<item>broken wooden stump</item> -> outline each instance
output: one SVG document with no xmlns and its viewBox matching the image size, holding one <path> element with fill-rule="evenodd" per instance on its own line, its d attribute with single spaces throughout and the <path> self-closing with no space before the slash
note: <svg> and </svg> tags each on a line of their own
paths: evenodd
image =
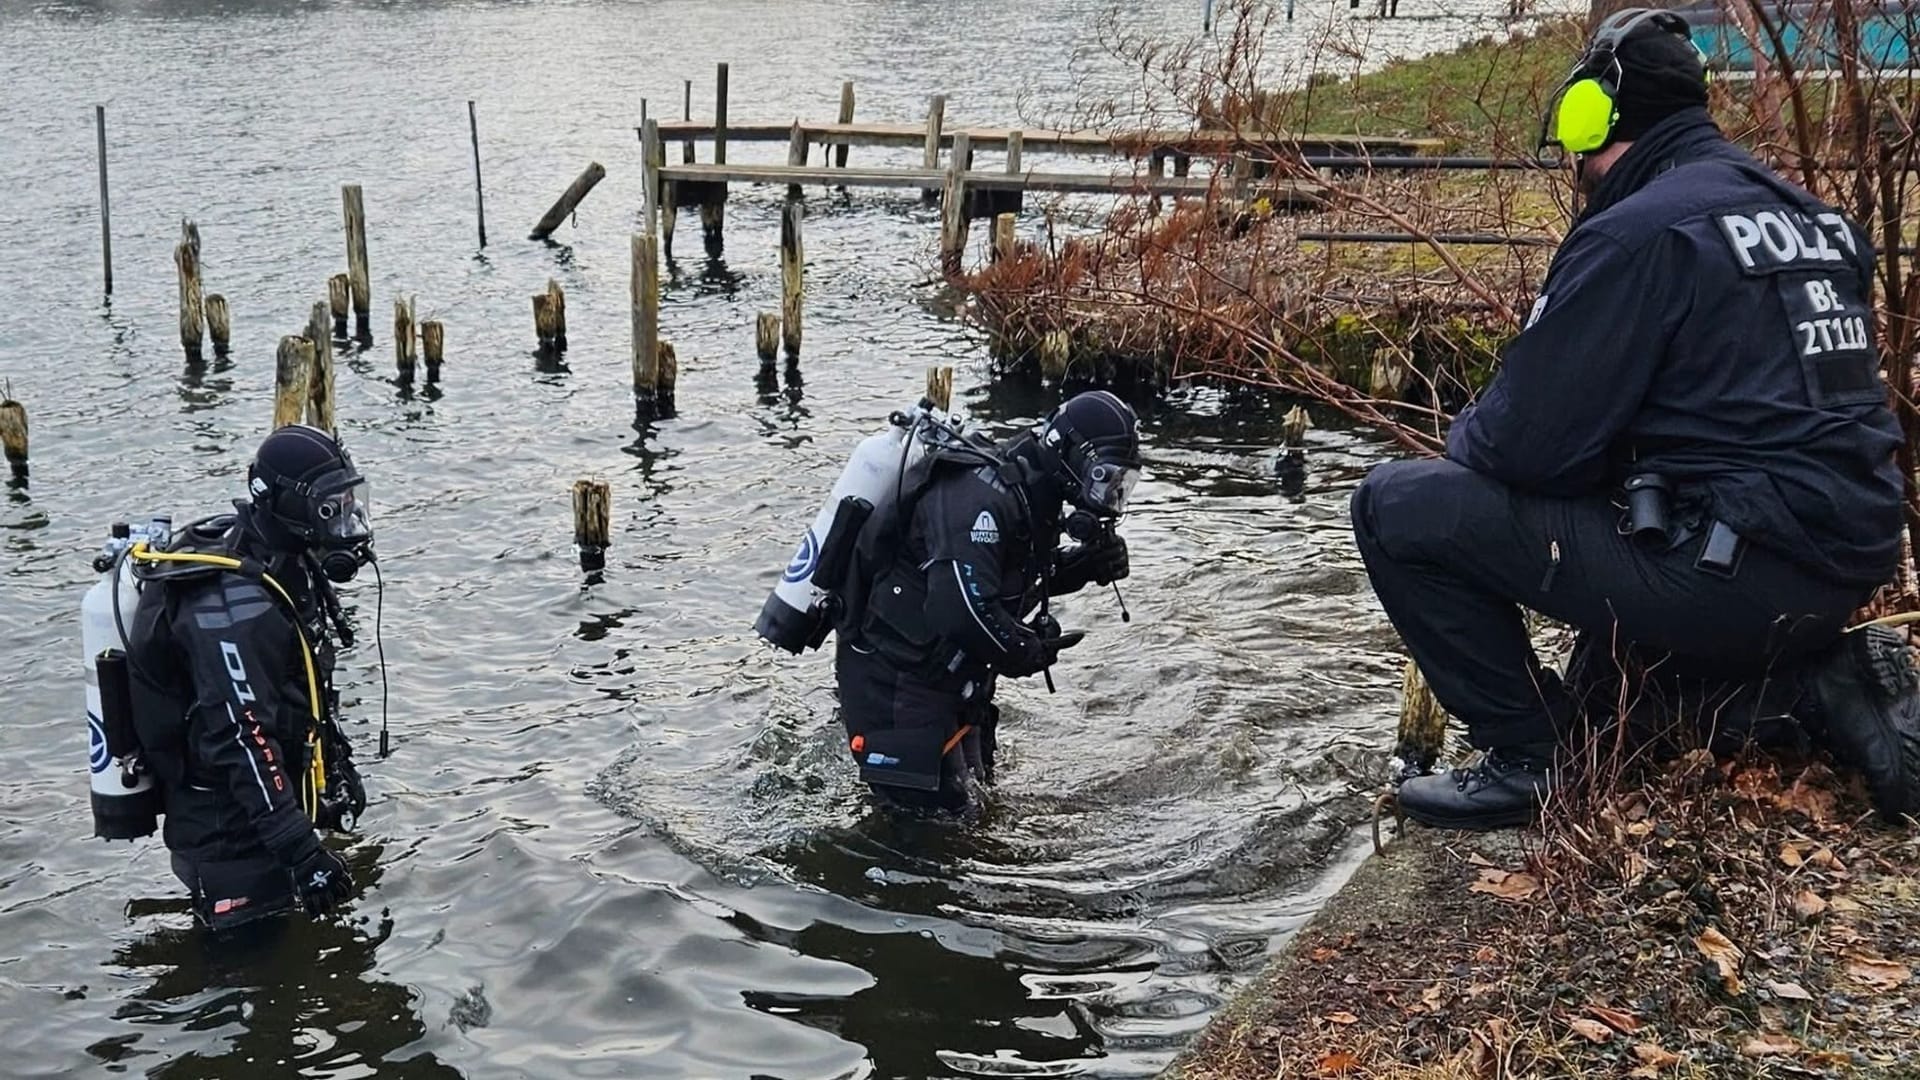
<svg viewBox="0 0 1920 1080">
<path fill-rule="evenodd" d="M 428 320 L 420 324 L 420 331 L 423 357 L 429 383 L 438 383 L 444 356 L 444 323 L 438 320 Z"/>
<path fill-rule="evenodd" d="M 1015 215 L 1011 213 L 1003 213 L 995 216 L 992 253 L 993 261 L 998 262 L 1013 259 L 1016 242 L 1016 222 Z"/>
<path fill-rule="evenodd" d="M 756 321 L 756 351 L 764 370 L 771 369 L 776 361 L 780 344 L 781 316 L 776 312 L 763 312 L 758 314 Z"/>
<path fill-rule="evenodd" d="M 780 251 L 782 302 L 782 336 L 785 349 L 789 358 L 798 358 L 802 341 L 802 318 L 804 274 L 804 258 L 801 226 L 803 210 L 801 204 L 790 202 L 783 209 L 780 239 Z"/>
<path fill-rule="evenodd" d="M 574 524 L 574 542 L 582 570 L 592 573 L 605 568 L 605 553 L 610 543 L 610 486 L 604 481 L 581 479 L 573 483 L 572 500 Z"/>
<path fill-rule="evenodd" d="M 29 475 L 29 437 L 27 413 L 23 404 L 5 395 L 0 395 L 0 449 L 4 454 L 14 481 L 25 482 Z"/>
<path fill-rule="evenodd" d="M 328 304 L 315 302 L 312 309 L 306 335 L 313 348 L 309 385 L 307 423 L 332 435 L 336 430 L 334 370 Z"/>
<path fill-rule="evenodd" d="M 230 310 L 226 298 L 221 294 L 212 294 L 205 297 L 205 316 L 208 331 L 215 357 L 226 357 L 230 351 L 231 333 Z"/>
<path fill-rule="evenodd" d="M 328 304 L 331 312 L 333 337 L 344 341 L 348 334 L 349 294 L 349 276 L 344 273 L 331 275 L 328 281 Z"/>
<path fill-rule="evenodd" d="M 199 266 L 199 248 L 197 230 L 188 222 L 183 222 L 183 235 L 173 251 L 177 270 L 179 301 L 178 323 L 181 344 L 189 361 L 199 361 L 203 354 L 204 302 L 202 294 Z"/>
<path fill-rule="evenodd" d="M 395 356 L 399 382 L 404 385 L 413 382 L 416 365 L 414 328 L 415 324 L 413 305 L 403 298 L 396 298 L 394 304 L 394 336 Z"/>
<path fill-rule="evenodd" d="M 273 428 L 304 423 L 308 417 L 311 371 L 314 348 L 312 342 L 301 336 L 286 336 L 281 339 L 276 356 L 275 379 L 276 387 Z"/>
<path fill-rule="evenodd" d="M 633 386 L 637 405 L 644 410 L 652 405 L 658 380 L 659 366 L 659 287 L 656 237 L 650 233 L 636 233 L 631 239 L 631 307 L 633 334 L 632 357 Z"/>
<path fill-rule="evenodd" d="M 343 216 L 348 248 L 348 275 L 356 326 L 356 336 L 364 347 L 372 342 L 370 315 L 371 308 L 370 285 L 363 194 L 361 185 L 351 184 L 342 186 Z"/>
<path fill-rule="evenodd" d="M 954 372 L 953 366 L 935 366 L 928 369 L 926 377 L 926 398 L 933 407 L 943 412 L 950 411 L 951 406 Z"/>
<path fill-rule="evenodd" d="M 658 345 L 659 369 L 655 389 L 655 397 L 658 408 L 662 414 L 669 415 L 674 411 L 678 368 L 677 363 L 677 354 L 671 342 L 662 340 Z"/>
</svg>

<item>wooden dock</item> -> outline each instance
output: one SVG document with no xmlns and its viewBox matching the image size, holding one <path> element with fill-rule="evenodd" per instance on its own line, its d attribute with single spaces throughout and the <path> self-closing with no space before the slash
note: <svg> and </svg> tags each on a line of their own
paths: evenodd
<svg viewBox="0 0 1920 1080">
<path fill-rule="evenodd" d="M 971 127 L 942 128 L 936 137 L 941 148 L 951 147 L 956 136 L 964 133 L 975 150 L 1006 150 L 1016 130 L 1027 151 L 1097 156 L 1144 156 L 1154 153 L 1206 156 L 1267 149 L 1277 157 L 1312 156 L 1408 156 L 1438 152 L 1444 141 L 1432 138 L 1363 136 L 1326 133 L 1274 136 L 1227 130 L 1154 130 L 1116 133 Z M 797 127 L 807 146 L 921 148 L 929 141 L 926 125 L 885 123 L 801 123 Z M 761 142 L 787 144 L 794 138 L 795 123 L 773 124 L 718 125 L 705 121 L 661 121 L 658 126 L 662 142 L 698 142 L 723 137 L 728 142 Z"/>
<path fill-rule="evenodd" d="M 869 169 L 810 166 L 737 164 L 716 165 L 665 165 L 656 170 L 660 180 L 670 184 L 714 184 L 742 183 L 926 189 L 943 187 L 952 175 L 952 170 L 907 168 Z M 1170 196 L 1203 195 L 1221 185 L 1231 190 L 1232 181 L 1228 178 L 1163 176 L 1144 174 L 1076 174 L 1041 172 L 1009 173 L 967 170 L 960 175 L 967 191 L 1159 195 Z M 1260 195 L 1292 205 L 1309 205 L 1325 192 L 1321 185 L 1297 182 L 1276 185 L 1263 183 L 1259 188 Z M 682 198 L 675 201 L 682 206 L 697 200 Z"/>
</svg>

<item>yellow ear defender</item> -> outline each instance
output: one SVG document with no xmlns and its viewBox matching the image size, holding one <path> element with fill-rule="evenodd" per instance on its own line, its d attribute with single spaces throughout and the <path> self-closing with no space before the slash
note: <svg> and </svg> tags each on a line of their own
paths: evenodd
<svg viewBox="0 0 1920 1080">
<path fill-rule="evenodd" d="M 1584 155 L 1606 146 L 1619 117 L 1615 100 L 1620 90 L 1621 67 L 1615 54 L 1620 44 L 1642 23 L 1649 22 L 1692 43 L 1691 29 L 1684 18 L 1668 10 L 1629 8 L 1609 17 L 1595 32 L 1582 56 L 1557 92 L 1542 126 L 1540 146 L 1558 145 L 1568 152 Z M 1695 46 L 1705 68 L 1707 57 Z"/>
</svg>

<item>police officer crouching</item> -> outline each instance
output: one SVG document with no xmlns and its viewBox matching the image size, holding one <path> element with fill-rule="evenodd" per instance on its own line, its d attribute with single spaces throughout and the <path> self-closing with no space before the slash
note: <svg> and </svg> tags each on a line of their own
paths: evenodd
<svg viewBox="0 0 1920 1080">
<path fill-rule="evenodd" d="M 164 834 L 175 873 L 191 892 L 195 916 L 220 931 L 287 911 L 297 897 L 311 915 L 329 911 L 353 892 L 346 863 L 323 844 L 317 828 L 349 829 L 366 805 L 364 791 L 336 721 L 337 697 L 331 684 L 334 650 L 328 627 L 347 635 L 333 588 L 373 558 L 367 486 L 344 449 L 319 429 L 288 425 L 264 440 L 249 471 L 249 500 L 235 502 L 235 513 L 198 523 L 165 552 L 134 553 L 134 570 L 144 583 L 128 629 L 133 715 L 142 757 L 163 790 Z"/>
<path fill-rule="evenodd" d="M 1047 611 L 1046 598 L 1124 579 L 1129 571 L 1127 545 L 1114 530 L 1140 469 L 1134 411 L 1109 392 L 1080 393 L 1056 409 L 1038 430 L 998 449 L 970 444 L 937 452 L 917 491 L 903 493 L 890 534 L 864 546 L 854 571 L 857 588 L 835 650 L 841 718 L 862 775 L 883 805 L 915 811 L 960 812 L 972 807 L 977 786 L 992 781 L 998 711 L 992 701 L 998 676 L 1023 677 L 1043 672 L 1081 636 L 1064 632 Z M 1061 548 L 1063 528 L 1080 542 Z"/>
<path fill-rule="evenodd" d="M 1878 369 L 1871 301 L 1874 252 L 1860 228 L 1727 141 L 1708 115 L 1704 65 L 1682 17 L 1636 8 L 1611 17 L 1597 30 L 1553 106 L 1554 139 L 1573 155 L 1586 206 L 1556 255 L 1524 330 L 1507 346 L 1495 380 L 1452 424 L 1444 460 L 1390 463 L 1373 470 L 1352 499 L 1356 540 L 1381 603 L 1437 697 L 1487 753 L 1474 767 L 1406 780 L 1398 799 L 1407 815 L 1431 825 L 1484 829 L 1525 823 L 1556 783 L 1555 744 L 1575 728 L 1571 697 L 1531 651 L 1522 605 L 1660 661 L 1666 671 L 1740 680 L 1796 668 L 1806 691 L 1794 715 L 1844 763 L 1863 769 L 1880 811 L 1891 816 L 1920 808 L 1920 715 L 1907 651 L 1893 634 L 1875 629 L 1838 638 L 1849 617 L 1895 570 L 1903 485 L 1893 458 L 1900 436 Z"/>
</svg>

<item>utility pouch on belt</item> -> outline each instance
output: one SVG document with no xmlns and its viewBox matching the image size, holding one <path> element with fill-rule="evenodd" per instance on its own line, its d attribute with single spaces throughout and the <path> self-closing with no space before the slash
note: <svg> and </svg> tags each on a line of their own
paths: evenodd
<svg viewBox="0 0 1920 1080">
<path fill-rule="evenodd" d="M 934 727 L 876 730 L 856 737 L 854 752 L 862 780 L 870 784 L 932 791 L 939 790 L 945 737 L 941 729 Z"/>
</svg>

